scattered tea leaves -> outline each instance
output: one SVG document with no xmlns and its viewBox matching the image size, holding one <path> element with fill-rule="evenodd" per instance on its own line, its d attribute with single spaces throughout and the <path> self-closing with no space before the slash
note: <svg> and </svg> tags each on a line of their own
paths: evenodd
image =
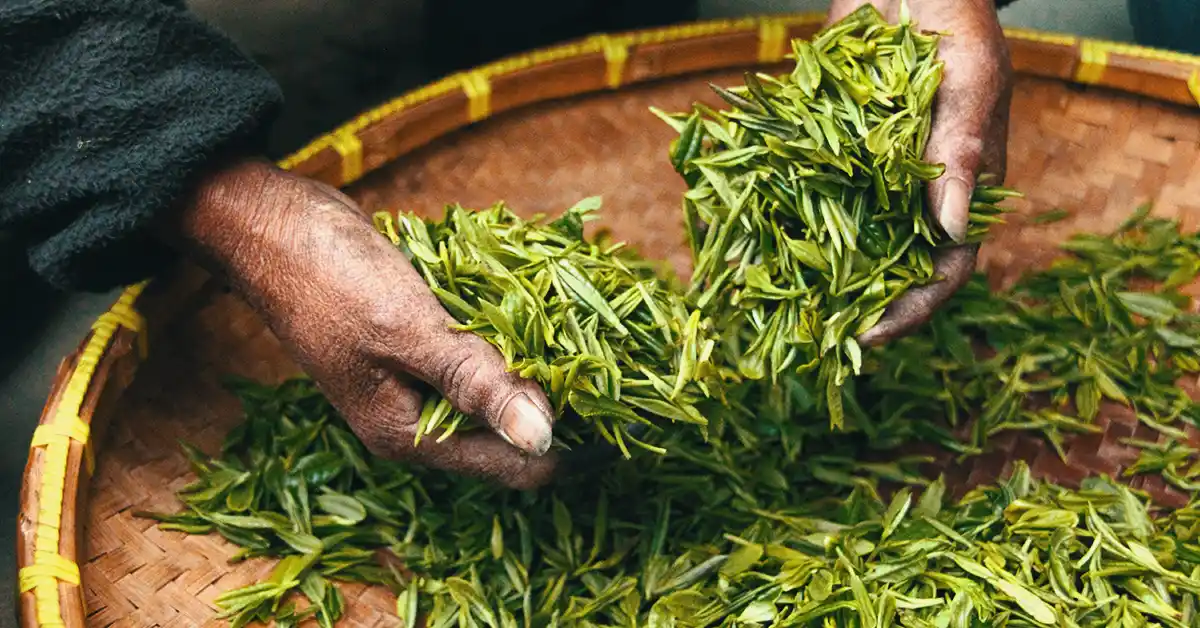
<svg viewBox="0 0 1200 628">
<path fill-rule="evenodd" d="M 887 503 L 877 495 L 872 474 L 856 471 L 843 434 L 815 451 L 846 456 L 847 484 L 823 484 L 813 461 L 786 457 L 776 437 L 745 445 L 716 425 L 719 438 L 709 445 L 693 433 L 678 431 L 666 455 L 642 455 L 594 477 L 567 479 L 541 494 L 519 494 L 472 480 L 366 457 L 368 476 L 353 471 L 331 481 L 371 506 L 363 520 L 313 513 L 308 522 L 321 542 L 314 553 L 299 552 L 294 544 L 272 542 L 262 554 L 283 557 L 269 581 L 222 594 L 217 602 L 226 617 L 245 622 L 296 612 L 281 605 L 289 594 L 302 593 L 320 625 L 333 625 L 345 610 L 332 582 L 349 581 L 388 585 L 397 595 L 397 613 L 409 621 L 422 616 L 428 625 L 713 626 L 752 622 L 796 626 L 848 626 L 1028 625 L 1032 626 L 1193 625 L 1200 594 L 1200 502 L 1156 518 L 1145 498 L 1116 483 L 1092 478 L 1076 491 L 1034 481 L 1021 462 L 1003 483 L 974 489 L 958 502 L 946 504 L 941 478 L 924 488 L 919 498 L 902 489 Z M 313 385 L 301 379 L 284 384 L 279 395 L 293 400 L 262 407 L 247 399 L 247 430 L 281 441 L 316 425 L 318 436 L 296 453 L 321 452 L 327 429 L 345 429 Z M 291 531 L 282 503 L 264 498 L 259 514 L 240 518 L 221 507 L 204 515 L 246 532 Z M 207 460 L 209 476 L 257 455 L 244 445 Z M 308 488 L 311 500 L 358 517 L 358 509 Z"/>
<path fill-rule="evenodd" d="M 1031 217 L 1029 221 L 1031 224 L 1040 225 L 1056 223 L 1065 220 L 1071 216 L 1070 212 L 1063 209 L 1053 209 L 1038 213 Z"/>
<path fill-rule="evenodd" d="M 1112 235 L 1077 234 L 1063 243 L 1064 254 L 1049 269 L 1024 276 L 1009 290 L 994 293 L 980 275 L 955 295 L 924 330 L 870 353 L 857 386 L 855 410 L 846 424 L 883 444 L 929 439 L 950 448 L 958 446 L 947 430 L 973 422 L 968 444 L 976 450 L 1001 431 L 1030 430 L 1042 432 L 1051 443 L 1061 443 L 1068 434 L 1099 430 L 1093 423 L 1105 403 L 1129 407 L 1141 422 L 1174 440 L 1184 439 L 1183 427 L 1200 424 L 1200 408 L 1179 382 L 1200 372 L 1200 317 L 1185 305 L 1191 300 L 1180 288 L 1195 279 L 1200 263 L 1200 233 L 1183 233 L 1175 221 L 1143 215 Z M 1187 457 L 1171 464 L 1172 473 L 1200 478 L 1200 470 L 1190 470 Z M 1167 478 L 1178 486 L 1191 486 L 1191 480 L 1177 475 Z"/>
</svg>

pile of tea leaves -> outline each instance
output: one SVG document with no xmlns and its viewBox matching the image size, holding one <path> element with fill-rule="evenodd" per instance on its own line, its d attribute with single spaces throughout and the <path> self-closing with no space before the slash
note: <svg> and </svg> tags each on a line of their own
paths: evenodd
<svg viewBox="0 0 1200 628">
<path fill-rule="evenodd" d="M 973 436 L 984 441 L 998 429 L 1041 430 L 1049 435 L 1090 429 L 1090 412 L 1055 405 L 1096 394 L 1136 408 L 1141 419 L 1161 427 L 1166 439 L 1147 447 L 1134 472 L 1161 473 L 1186 490 L 1200 480 L 1194 456 L 1174 434 L 1195 415 L 1171 379 L 1194 368 L 1197 333 L 1176 289 L 1187 269 L 1200 264 L 1200 235 L 1140 211 L 1115 234 L 1071 238 L 1061 261 L 1002 292 L 989 293 L 978 279 L 927 327 L 904 341 L 870 351 L 853 395 L 855 414 L 890 417 L 875 424 L 891 429 L 838 432 L 802 417 L 814 407 L 799 375 L 784 373 L 778 387 L 757 379 L 729 387 L 726 404 L 706 409 L 709 435 L 686 429 L 663 432 L 664 455 L 646 452 L 584 477 L 567 477 L 537 493 L 518 493 L 454 475 L 390 462 L 368 454 L 312 383 L 300 378 L 275 388 L 234 382 L 247 416 L 214 457 L 188 448 L 198 480 L 179 494 L 186 507 L 174 515 L 154 515 L 165 529 L 220 534 L 242 548 L 234 560 L 266 555 L 282 559 L 270 580 L 221 595 L 217 603 L 235 625 L 272 617 L 285 627 L 310 613 L 327 626 L 345 611 L 334 581 L 381 583 L 398 593 L 398 614 L 440 626 L 1040 626 L 1193 626 L 1200 594 L 1200 500 L 1164 515 L 1124 485 L 1093 478 L 1077 491 L 1032 481 L 1021 463 L 1008 480 L 948 503 L 941 480 L 930 483 L 917 470 L 928 459 L 900 454 L 911 440 L 936 440 L 971 454 L 976 443 L 957 443 L 949 433 L 948 417 L 982 417 Z M 1058 379 L 1042 408 L 1029 405 L 1043 379 Z M 886 501 L 877 488 L 884 482 L 905 487 Z M 995 357 L 977 358 L 970 341 L 982 342 Z M 890 450 L 891 462 L 865 463 Z M 289 601 L 298 591 L 309 603 Z M 1006 403 L 991 419 L 988 409 Z"/>
<path fill-rule="evenodd" d="M 585 224 L 600 206 L 599 198 L 585 199 L 549 223 L 540 216 L 524 221 L 502 203 L 477 211 L 449 205 L 440 221 L 429 221 L 412 214 L 379 213 L 375 217 L 376 227 L 405 252 L 447 311 L 460 323 L 456 329 L 480 335 L 500 350 L 510 369 L 541 384 L 561 419 L 556 426 L 557 443 L 570 445 L 599 440 L 615 446 L 628 457 L 630 445 L 659 452 L 663 450 L 628 433 L 631 425 L 661 426 L 673 423 L 689 424 L 703 431 L 707 421 L 696 406 L 721 392 L 722 377 L 712 358 L 716 335 L 709 320 L 687 307 L 679 289 L 658 267 L 627 253 L 622 244 L 584 237 Z M 438 433 L 439 440 L 472 424 L 443 398 L 432 394 L 422 415 L 418 437 Z"/>
<path fill-rule="evenodd" d="M 934 262 L 937 249 L 956 244 L 936 223 L 928 205 L 927 183 L 941 176 L 945 166 L 922 162 L 932 120 L 932 105 L 944 69 L 937 57 L 938 35 L 923 33 L 905 18 L 893 26 L 869 3 L 810 41 L 793 40 L 795 71 L 779 77 L 747 72 L 744 86 L 713 89 L 731 108 L 719 111 L 698 103 L 690 114 L 656 113 L 680 134 L 671 146 L 670 159 L 689 187 L 682 202 L 694 264 L 690 296 L 701 309 L 729 319 L 719 321 L 725 348 L 735 353 L 735 364 L 745 378 L 776 380 L 787 369 L 811 374 L 822 394 L 818 399 L 834 427 L 842 426 L 841 390 L 847 379 L 861 370 L 863 353 L 855 338 L 879 322 L 889 304 L 908 290 L 938 280 Z M 981 184 L 975 191 L 965 243 L 982 241 L 990 225 L 1001 221 L 998 203 L 1014 192 Z"/>
</svg>

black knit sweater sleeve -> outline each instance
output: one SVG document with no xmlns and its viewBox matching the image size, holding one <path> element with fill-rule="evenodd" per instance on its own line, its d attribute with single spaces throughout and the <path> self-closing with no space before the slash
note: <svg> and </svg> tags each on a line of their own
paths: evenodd
<svg viewBox="0 0 1200 628">
<path fill-rule="evenodd" d="M 188 11 L 180 0 L 0 0 L 0 229 L 26 249 L 32 269 L 51 284 L 67 290 L 101 291 L 146 278 L 170 257 L 153 236 L 155 217 L 173 208 L 192 183 L 219 159 L 263 150 L 266 126 L 281 104 L 281 92 L 271 77 L 228 40 Z"/>
</svg>

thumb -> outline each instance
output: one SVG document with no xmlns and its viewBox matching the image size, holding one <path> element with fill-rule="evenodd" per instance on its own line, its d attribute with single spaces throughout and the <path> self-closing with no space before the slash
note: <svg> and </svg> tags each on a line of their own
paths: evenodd
<svg viewBox="0 0 1200 628">
<path fill-rule="evenodd" d="M 929 198 L 933 214 L 948 236 L 960 244 L 964 241 L 967 233 L 970 203 L 977 180 L 983 167 L 1003 168 L 1003 155 L 993 154 L 1003 150 L 1005 128 L 998 123 L 1007 112 L 1005 98 L 1008 93 L 1008 58 L 1002 42 L 981 34 L 988 26 L 957 23 L 940 43 L 939 56 L 945 63 L 943 81 L 937 93 L 933 115 L 933 125 L 925 156 L 927 162 L 945 164 L 945 174 L 930 183 Z M 1001 177 L 1003 172 L 992 172 Z"/>
<path fill-rule="evenodd" d="M 987 98 L 971 91 L 971 85 L 955 85 L 948 80 L 939 93 L 935 110 L 934 125 L 926 151 L 926 162 L 945 164 L 944 175 L 930 182 L 928 190 L 931 210 L 934 217 L 949 237 L 959 244 L 966 239 L 970 204 L 981 163 L 987 124 L 990 120 L 990 111 L 978 111 L 984 104 L 976 102 Z"/>
<path fill-rule="evenodd" d="M 552 442 L 553 413 L 548 399 L 537 383 L 508 371 L 504 357 L 494 346 L 474 334 L 450 330 L 447 325 L 428 334 L 420 350 L 412 352 L 399 366 L 410 374 L 437 388 L 455 409 L 485 423 L 507 442 L 527 453 L 540 456 L 547 452 Z M 447 314 L 444 320 L 453 323 Z"/>
<path fill-rule="evenodd" d="M 396 263 L 387 274 L 387 281 L 376 290 L 361 314 L 370 332 L 369 350 L 373 362 L 436 388 L 456 410 L 488 425 L 500 437 L 523 452 L 539 456 L 548 452 L 552 439 L 553 411 L 548 399 L 537 383 L 509 371 L 504 357 L 498 349 L 476 334 L 453 329 L 456 321 L 431 291 L 423 278 L 398 249 L 382 237 L 372 233 L 372 242 Z M 360 283 L 373 279 L 373 275 L 363 279 L 354 278 Z"/>
</svg>

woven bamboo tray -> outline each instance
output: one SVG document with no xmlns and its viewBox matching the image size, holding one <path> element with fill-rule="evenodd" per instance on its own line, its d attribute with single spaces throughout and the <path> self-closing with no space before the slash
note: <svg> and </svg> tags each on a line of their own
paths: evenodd
<svg viewBox="0 0 1200 628">
<path fill-rule="evenodd" d="M 239 417 L 238 404 L 218 386 L 218 377 L 231 373 L 274 382 L 298 371 L 248 309 L 202 272 L 187 266 L 128 290 L 61 366 L 32 444 L 26 471 L 19 524 L 20 616 L 21 626 L 213 626 L 211 600 L 222 591 L 256 581 L 271 567 L 263 561 L 227 566 L 230 547 L 218 538 L 164 532 L 131 514 L 137 510 L 174 510 L 174 493 L 191 475 L 176 443 L 183 438 L 211 450 Z M 677 206 L 682 185 L 664 156 L 672 131 L 646 111 L 650 104 L 681 111 L 697 98 L 712 101 L 708 81 L 733 85 L 750 66 L 782 71 L 788 38 L 810 36 L 820 24 L 820 14 L 704 23 L 593 39 L 540 51 L 447 78 L 364 114 L 282 162 L 288 169 L 346 188 L 366 211 L 404 209 L 438 213 L 447 201 L 480 208 L 502 198 L 523 214 L 560 211 L 585 195 L 605 196 L 604 225 L 649 256 L 666 258 L 686 272 L 687 260 Z M 1140 202 L 1155 201 L 1155 214 L 1180 218 L 1192 230 L 1200 218 L 1200 58 L 1063 36 L 1009 31 L 1013 60 L 1020 75 L 1013 102 L 1007 182 L 1028 195 L 982 254 L 980 263 L 1000 284 L 1053 259 L 1056 244 L 1074 231 L 1114 228 Z M 1129 414 L 1108 407 L 1100 419 L 1105 432 L 1069 440 L 1067 464 L 1033 439 L 1011 438 L 965 466 L 942 466 L 958 488 L 993 479 L 1017 457 L 1031 462 L 1036 474 L 1071 486 L 1087 475 L 1118 472 L 1137 455 L 1117 442 L 1128 435 L 1152 439 Z M 347 627 L 397 625 L 392 596 L 380 589 L 346 585 Z M 1054 208 L 1068 209 L 1073 219 L 1032 229 L 1023 215 Z M 1167 506 L 1182 498 L 1153 479 L 1135 483 Z"/>
</svg>

